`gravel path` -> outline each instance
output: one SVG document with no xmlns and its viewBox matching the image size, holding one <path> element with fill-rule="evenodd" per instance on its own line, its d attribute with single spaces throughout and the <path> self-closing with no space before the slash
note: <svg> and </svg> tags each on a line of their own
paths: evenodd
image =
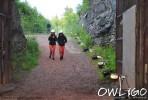
<svg viewBox="0 0 148 100">
<path fill-rule="evenodd" d="M 61 61 L 60 62 L 59 56 L 58 47 L 56 47 L 56 53 L 55 60 L 49 59 L 49 48 L 47 38 L 49 37 L 46 35 L 36 35 L 35 37 L 37 38 L 41 52 L 42 53 L 39 59 L 40 64 L 39 65 L 39 66 L 34 69 L 22 79 L 17 83 L 17 86 L 15 90 L 7 95 L 12 96 L 13 96 L 13 100 L 15 95 L 16 97 L 20 96 L 24 98 L 19 100 L 113 100 L 106 97 L 98 97 L 96 92 L 99 88 L 97 81 L 97 74 L 94 68 L 92 67 L 88 57 L 82 51 L 75 42 L 74 42 L 69 38 L 68 37 L 68 42 L 66 45 L 65 55 L 63 60 Z"/>
</svg>

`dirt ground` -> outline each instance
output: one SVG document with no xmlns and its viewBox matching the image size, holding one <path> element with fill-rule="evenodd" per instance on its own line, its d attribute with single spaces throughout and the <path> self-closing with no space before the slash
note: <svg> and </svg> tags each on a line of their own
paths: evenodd
<svg viewBox="0 0 148 100">
<path fill-rule="evenodd" d="M 49 51 L 48 40 L 48 35 L 36 35 L 35 37 L 37 38 L 41 52 L 42 53 L 39 59 L 39 66 L 34 69 L 30 72 L 25 77 L 21 79 L 16 83 L 16 87 L 14 91 L 7 93 L 3 95 L 3 98 L 0 98 L 2 100 L 112 100 L 112 98 L 108 97 L 98 97 L 97 92 L 101 86 L 100 87 L 97 81 L 97 74 L 95 70 L 91 64 L 89 58 L 82 51 L 75 42 L 74 42 L 69 38 L 68 37 L 68 42 L 66 45 L 64 60 L 60 61 L 58 47 L 56 47 L 56 51 L 55 60 L 49 59 Z"/>
</svg>

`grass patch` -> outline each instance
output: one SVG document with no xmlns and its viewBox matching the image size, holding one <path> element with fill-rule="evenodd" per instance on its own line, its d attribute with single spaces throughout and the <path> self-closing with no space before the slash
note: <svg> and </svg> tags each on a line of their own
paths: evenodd
<svg viewBox="0 0 148 100">
<path fill-rule="evenodd" d="M 13 75 L 13 79 L 16 80 L 21 79 L 19 78 L 23 77 L 23 74 L 18 72 L 15 72 Z"/>
<path fill-rule="evenodd" d="M 102 71 L 109 70 L 113 70 L 111 71 L 115 72 L 115 67 L 116 69 L 115 64 L 115 52 L 114 48 L 110 45 L 106 47 L 101 47 L 97 45 L 95 45 L 91 48 L 95 49 L 95 51 L 91 53 L 89 52 L 88 51 L 88 55 L 91 56 L 95 54 L 100 55 L 103 59 L 104 60 L 108 60 L 109 61 L 106 65 L 106 66 L 102 68 L 104 69 L 98 69 L 98 63 L 97 65 L 98 61 L 99 60 L 92 60 L 92 64 L 94 65 L 98 72 L 98 78 L 102 80 L 110 79 L 108 77 L 104 77 L 102 73 L 104 72 Z"/>
</svg>

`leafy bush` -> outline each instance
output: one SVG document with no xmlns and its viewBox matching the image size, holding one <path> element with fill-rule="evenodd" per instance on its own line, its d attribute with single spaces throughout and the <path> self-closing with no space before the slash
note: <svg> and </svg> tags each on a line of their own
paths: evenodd
<svg viewBox="0 0 148 100">
<path fill-rule="evenodd" d="M 37 66 L 38 64 L 38 58 L 40 54 L 40 53 L 37 41 L 36 40 L 34 37 L 28 37 L 27 40 L 26 47 L 24 51 L 22 51 L 24 52 L 20 54 L 20 53 L 14 51 L 13 54 L 12 58 L 13 56 L 13 64 L 15 67 L 13 68 L 19 67 L 21 69 L 26 70 L 30 70 Z"/>
<path fill-rule="evenodd" d="M 27 47 L 23 55 L 22 60 L 23 60 L 22 63 L 22 68 L 26 70 L 29 70 L 37 66 L 38 64 L 38 58 L 40 54 L 40 53 L 39 49 L 38 44 L 35 38 L 31 37 L 28 37 L 27 40 L 28 40 L 27 43 Z"/>
</svg>

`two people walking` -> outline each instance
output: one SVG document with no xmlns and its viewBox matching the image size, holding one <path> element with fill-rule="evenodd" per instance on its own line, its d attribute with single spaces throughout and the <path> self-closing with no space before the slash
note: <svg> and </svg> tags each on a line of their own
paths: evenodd
<svg viewBox="0 0 148 100">
<path fill-rule="evenodd" d="M 67 41 L 67 39 L 62 30 L 60 30 L 58 37 L 55 35 L 55 32 L 52 28 L 51 33 L 51 34 L 48 39 L 49 43 L 50 53 L 49 58 L 53 58 L 51 59 L 55 60 L 54 56 L 55 56 L 56 42 L 58 42 L 59 51 L 60 59 L 61 61 L 63 58 L 64 54 L 65 44 Z"/>
</svg>

